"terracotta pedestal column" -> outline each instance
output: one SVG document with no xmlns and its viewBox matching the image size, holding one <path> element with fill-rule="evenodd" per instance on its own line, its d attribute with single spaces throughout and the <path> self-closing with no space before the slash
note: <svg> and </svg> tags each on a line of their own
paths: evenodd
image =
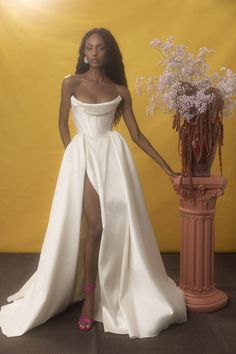
<svg viewBox="0 0 236 354">
<path fill-rule="evenodd" d="M 180 177 L 176 177 L 172 179 L 174 189 L 177 193 L 180 202 L 181 226 L 180 266 L 180 281 L 179 286 L 185 295 L 186 305 L 189 310 L 195 312 L 209 312 L 217 310 L 225 306 L 228 302 L 228 295 L 215 287 L 214 278 L 214 226 L 215 206 L 217 197 L 223 195 L 227 182 L 226 178 L 219 176 L 211 176 L 209 177 L 192 177 L 192 197 L 190 192 L 189 177 L 184 177 L 182 183 L 182 187 L 180 187 Z"/>
</svg>

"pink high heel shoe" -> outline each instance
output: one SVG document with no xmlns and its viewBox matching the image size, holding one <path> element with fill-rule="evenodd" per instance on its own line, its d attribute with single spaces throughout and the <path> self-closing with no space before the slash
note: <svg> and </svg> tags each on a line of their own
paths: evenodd
<svg viewBox="0 0 236 354">
<path fill-rule="evenodd" d="M 80 330 L 85 331 L 86 331 L 90 330 L 95 322 L 95 320 L 90 318 L 86 316 L 81 316 L 78 321 L 77 323 Z M 88 284 L 83 287 L 83 291 L 86 295 L 87 294 L 93 291 L 96 287 L 96 285 L 94 284 Z M 81 327 L 81 324 L 85 325 L 83 326 L 85 327 Z M 88 325 L 89 323 L 89 327 Z"/>
</svg>

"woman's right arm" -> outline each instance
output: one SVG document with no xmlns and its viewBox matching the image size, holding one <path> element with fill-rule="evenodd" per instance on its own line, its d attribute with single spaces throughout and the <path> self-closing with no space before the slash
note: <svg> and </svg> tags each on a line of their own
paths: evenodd
<svg viewBox="0 0 236 354">
<path fill-rule="evenodd" d="M 64 146 L 66 148 L 69 143 L 70 143 L 71 139 L 68 122 L 71 104 L 71 97 L 72 91 L 71 89 L 72 85 L 71 80 L 71 76 L 69 75 L 63 79 L 61 87 L 61 98 L 59 110 L 59 120 L 58 122 L 60 135 Z"/>
</svg>

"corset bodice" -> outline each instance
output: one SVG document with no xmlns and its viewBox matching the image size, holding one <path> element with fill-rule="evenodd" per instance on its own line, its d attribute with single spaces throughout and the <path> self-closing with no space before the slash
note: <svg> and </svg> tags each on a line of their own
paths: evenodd
<svg viewBox="0 0 236 354">
<path fill-rule="evenodd" d="M 90 136 L 96 136 L 104 134 L 108 131 L 112 130 L 112 125 L 116 110 L 117 106 L 122 99 L 122 98 L 119 94 L 114 100 L 108 101 L 100 103 L 88 103 L 82 102 L 78 100 L 73 96 L 71 96 L 71 104 L 73 115 L 74 123 L 78 134 L 84 134 Z"/>
</svg>

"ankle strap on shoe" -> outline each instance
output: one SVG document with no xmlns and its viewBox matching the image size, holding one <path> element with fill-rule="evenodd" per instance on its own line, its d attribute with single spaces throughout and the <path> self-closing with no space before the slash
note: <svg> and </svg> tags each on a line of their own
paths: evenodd
<svg viewBox="0 0 236 354">
<path fill-rule="evenodd" d="M 86 292 L 86 293 L 91 291 L 95 289 L 96 288 L 96 284 L 87 284 L 83 286 L 83 291 Z"/>
</svg>

